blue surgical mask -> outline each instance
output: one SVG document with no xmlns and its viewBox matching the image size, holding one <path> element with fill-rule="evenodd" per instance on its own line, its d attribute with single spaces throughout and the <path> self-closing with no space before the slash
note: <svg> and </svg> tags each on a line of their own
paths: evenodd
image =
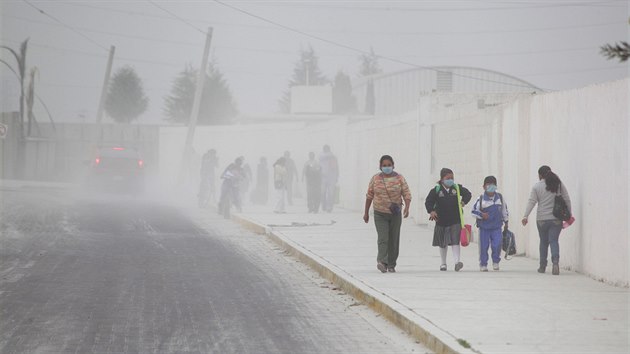
<svg viewBox="0 0 630 354">
<path fill-rule="evenodd" d="M 387 167 L 382 167 L 381 169 L 383 173 L 387 174 L 391 174 L 393 171 L 393 166 L 385 166 Z"/>
<path fill-rule="evenodd" d="M 493 184 L 491 184 L 486 187 L 486 192 L 493 193 L 497 190 L 497 186 Z"/>
<path fill-rule="evenodd" d="M 443 183 L 445 186 L 450 188 L 451 187 L 454 185 L 454 180 L 452 179 L 446 179 L 448 180 L 444 180 Z"/>
</svg>

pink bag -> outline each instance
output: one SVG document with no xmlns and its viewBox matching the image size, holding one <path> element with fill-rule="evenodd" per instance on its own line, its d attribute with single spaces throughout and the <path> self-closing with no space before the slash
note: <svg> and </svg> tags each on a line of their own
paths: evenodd
<svg viewBox="0 0 630 354">
<path fill-rule="evenodd" d="M 472 227 L 470 224 L 466 224 L 461 230 L 460 233 L 460 242 L 461 246 L 465 247 L 469 245 L 472 240 Z"/>
<path fill-rule="evenodd" d="M 472 226 L 469 224 L 464 224 L 463 210 L 461 201 L 461 197 L 459 187 L 456 183 L 455 185 L 456 191 L 457 191 L 457 195 L 459 211 L 461 225 L 460 238 L 460 242 L 461 246 L 465 247 L 469 245 L 472 240 Z"/>
</svg>

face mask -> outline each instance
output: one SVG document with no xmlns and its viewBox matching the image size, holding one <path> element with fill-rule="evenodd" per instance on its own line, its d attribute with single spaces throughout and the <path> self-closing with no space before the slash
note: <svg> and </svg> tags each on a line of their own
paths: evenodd
<svg viewBox="0 0 630 354">
<path fill-rule="evenodd" d="M 393 171 L 393 166 L 389 166 L 385 167 L 382 167 L 381 169 L 383 173 L 387 174 L 391 174 Z"/>
<path fill-rule="evenodd" d="M 454 180 L 452 179 L 446 179 L 448 180 L 444 180 L 443 183 L 445 186 L 450 188 L 451 187 L 454 185 Z"/>
<path fill-rule="evenodd" d="M 493 193 L 497 190 L 497 186 L 492 184 L 486 187 L 486 192 Z"/>
</svg>

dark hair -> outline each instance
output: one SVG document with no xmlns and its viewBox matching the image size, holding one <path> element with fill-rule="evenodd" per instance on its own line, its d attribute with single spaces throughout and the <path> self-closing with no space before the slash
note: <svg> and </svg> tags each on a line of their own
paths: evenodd
<svg viewBox="0 0 630 354">
<path fill-rule="evenodd" d="M 442 168 L 440 171 L 440 180 L 437 181 L 438 184 L 440 184 L 442 179 L 447 175 L 450 174 L 454 174 L 452 170 L 448 168 Z"/>
<path fill-rule="evenodd" d="M 497 180 L 495 176 L 486 176 L 484 180 L 484 185 L 491 183 L 494 183 L 492 184 L 497 185 Z"/>
<path fill-rule="evenodd" d="M 559 189 L 561 181 L 558 175 L 553 172 L 549 166 L 543 165 L 538 170 L 539 176 L 545 180 L 546 187 L 546 191 L 547 190 L 553 193 L 557 193 Z"/>
<path fill-rule="evenodd" d="M 394 166 L 394 161 L 392 157 L 389 155 L 382 155 L 379 162 L 379 167 L 382 166 L 383 162 L 389 160 Z"/>
<path fill-rule="evenodd" d="M 442 168 L 440 171 L 440 177 L 441 179 L 445 177 L 445 176 L 449 174 L 453 174 L 453 171 L 451 169 L 447 168 Z"/>
</svg>

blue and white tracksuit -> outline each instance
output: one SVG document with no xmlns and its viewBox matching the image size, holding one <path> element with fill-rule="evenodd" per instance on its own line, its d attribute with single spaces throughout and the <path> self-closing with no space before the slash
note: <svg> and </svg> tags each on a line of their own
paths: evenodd
<svg viewBox="0 0 630 354">
<path fill-rule="evenodd" d="M 488 248 L 491 247 L 492 251 L 492 257 L 493 263 L 499 263 L 501 259 L 502 231 L 503 224 L 508 222 L 509 215 L 507 205 L 502 197 L 499 193 L 495 193 L 491 198 L 486 192 L 474 203 L 472 214 L 477 220 L 477 225 L 480 230 L 480 266 L 487 266 L 488 262 Z M 488 219 L 483 220 L 481 212 L 489 214 Z"/>
</svg>

